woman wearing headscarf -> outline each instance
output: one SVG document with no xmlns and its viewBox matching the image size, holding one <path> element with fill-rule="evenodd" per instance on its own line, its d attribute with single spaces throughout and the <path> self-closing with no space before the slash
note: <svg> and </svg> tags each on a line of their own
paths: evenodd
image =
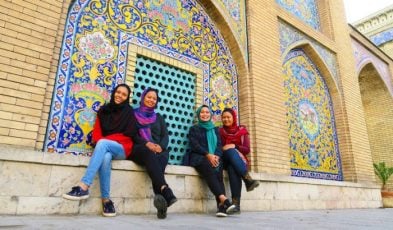
<svg viewBox="0 0 393 230">
<path fill-rule="evenodd" d="M 235 111 L 230 108 L 225 108 L 221 114 L 221 118 L 223 125 L 219 130 L 223 147 L 223 157 L 226 170 L 227 168 L 230 185 L 232 197 L 232 202 L 236 205 L 235 212 L 240 212 L 240 202 L 242 185 L 241 181 L 243 178 L 247 192 L 251 191 L 259 185 L 258 181 L 252 179 L 248 172 L 249 162 L 247 156 L 250 151 L 250 147 L 249 134 L 245 126 L 239 125 L 237 123 L 237 116 Z"/>
<path fill-rule="evenodd" d="M 218 130 L 211 121 L 212 113 L 207 105 L 202 105 L 197 109 L 196 114 L 198 121 L 198 123 L 190 128 L 188 137 L 191 150 L 190 153 L 190 163 L 206 181 L 209 188 L 216 198 L 218 209 L 216 213 L 216 217 L 226 217 L 228 214 L 232 214 L 235 207 L 225 195 L 225 190 L 223 181 L 222 152 L 221 142 Z"/>
<path fill-rule="evenodd" d="M 148 174 L 151 179 L 155 195 L 154 200 L 154 205 L 157 210 L 157 218 L 164 219 L 167 215 L 167 208 L 177 201 L 177 200 L 167 183 L 164 176 L 165 169 L 168 162 L 169 152 L 167 148 L 169 140 L 168 133 L 164 117 L 155 112 L 159 99 L 157 89 L 148 88 L 141 94 L 140 106 L 134 110 L 137 123 L 138 133 L 134 139 L 135 145 L 129 159 L 140 165 L 145 166 Z"/>
<path fill-rule="evenodd" d="M 70 192 L 63 194 L 63 198 L 73 200 L 81 200 L 89 198 L 89 188 L 93 182 L 95 176 L 98 171 L 100 182 L 100 188 L 103 206 L 103 215 L 110 217 L 116 215 L 114 204 L 109 198 L 110 192 L 111 166 L 112 160 L 120 160 L 125 159 L 130 155 L 133 144 L 132 138 L 136 135 L 136 123 L 131 106 L 129 104 L 129 98 L 131 91 L 128 85 L 124 84 L 120 84 L 112 91 L 110 102 L 104 105 L 99 109 L 93 129 L 92 134 L 92 141 L 95 145 L 93 153 L 84 175 L 78 185 L 72 188 Z"/>
</svg>

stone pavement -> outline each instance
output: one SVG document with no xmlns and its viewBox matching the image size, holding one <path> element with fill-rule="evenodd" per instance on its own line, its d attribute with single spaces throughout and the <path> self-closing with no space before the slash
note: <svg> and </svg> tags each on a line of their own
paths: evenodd
<svg viewBox="0 0 393 230">
<path fill-rule="evenodd" d="M 238 229 L 336 229 L 393 229 L 393 209 L 344 209 L 340 210 L 319 210 L 295 211 L 244 212 L 239 215 L 235 215 L 224 218 L 218 218 L 211 214 L 169 214 L 166 220 L 158 220 L 155 215 L 122 215 L 112 218 L 106 218 L 98 215 L 42 216 L 8 216 L 0 215 L 0 230 L 7 229 L 95 229 L 93 230 L 106 229 L 118 230 L 125 229 L 168 229 L 172 230 L 179 229 L 195 230 Z"/>
</svg>

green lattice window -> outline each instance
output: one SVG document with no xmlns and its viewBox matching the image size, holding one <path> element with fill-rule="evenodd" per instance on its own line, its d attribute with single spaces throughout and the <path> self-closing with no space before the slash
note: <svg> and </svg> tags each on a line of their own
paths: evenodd
<svg viewBox="0 0 393 230">
<path fill-rule="evenodd" d="M 157 112 L 164 116 L 167 124 L 169 135 L 169 146 L 170 154 L 169 163 L 172 164 L 181 165 L 183 160 L 184 155 L 188 149 L 188 142 L 187 135 L 190 127 L 193 121 L 193 110 L 195 106 L 195 75 L 191 73 L 175 67 L 157 61 L 143 56 L 138 56 L 135 72 L 133 102 L 133 106 L 139 106 L 139 100 L 143 90 L 147 87 L 152 87 L 158 89 L 160 100 L 158 104 Z"/>
</svg>

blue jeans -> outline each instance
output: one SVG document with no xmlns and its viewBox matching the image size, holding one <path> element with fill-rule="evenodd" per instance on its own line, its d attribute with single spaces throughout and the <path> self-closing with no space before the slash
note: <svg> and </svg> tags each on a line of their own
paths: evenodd
<svg viewBox="0 0 393 230">
<path fill-rule="evenodd" d="M 246 163 L 245 163 L 239 155 L 236 149 L 232 148 L 223 152 L 223 156 L 224 164 L 228 172 L 228 176 L 230 184 L 231 191 L 232 197 L 239 198 L 241 197 L 241 193 L 242 183 L 241 178 L 248 172 Z"/>
<path fill-rule="evenodd" d="M 84 176 L 82 177 L 81 181 L 85 184 L 89 186 L 93 183 L 94 178 L 97 172 L 99 172 L 100 185 L 101 197 L 104 198 L 109 198 L 110 192 L 111 167 L 112 160 L 121 160 L 125 159 L 125 153 L 122 145 L 115 141 L 102 139 L 97 142 L 97 143 Z"/>
</svg>

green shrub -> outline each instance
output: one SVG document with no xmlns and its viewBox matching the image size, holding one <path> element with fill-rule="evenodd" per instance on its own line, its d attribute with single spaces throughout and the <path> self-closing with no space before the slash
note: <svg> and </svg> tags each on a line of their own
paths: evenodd
<svg viewBox="0 0 393 230">
<path fill-rule="evenodd" d="M 373 163 L 374 167 L 374 170 L 379 179 L 381 180 L 382 184 L 382 190 L 385 190 L 386 188 L 386 184 L 389 179 L 389 178 L 393 173 L 393 167 L 387 167 L 385 163 L 386 162 L 381 162 L 377 164 L 375 163 Z"/>
</svg>

